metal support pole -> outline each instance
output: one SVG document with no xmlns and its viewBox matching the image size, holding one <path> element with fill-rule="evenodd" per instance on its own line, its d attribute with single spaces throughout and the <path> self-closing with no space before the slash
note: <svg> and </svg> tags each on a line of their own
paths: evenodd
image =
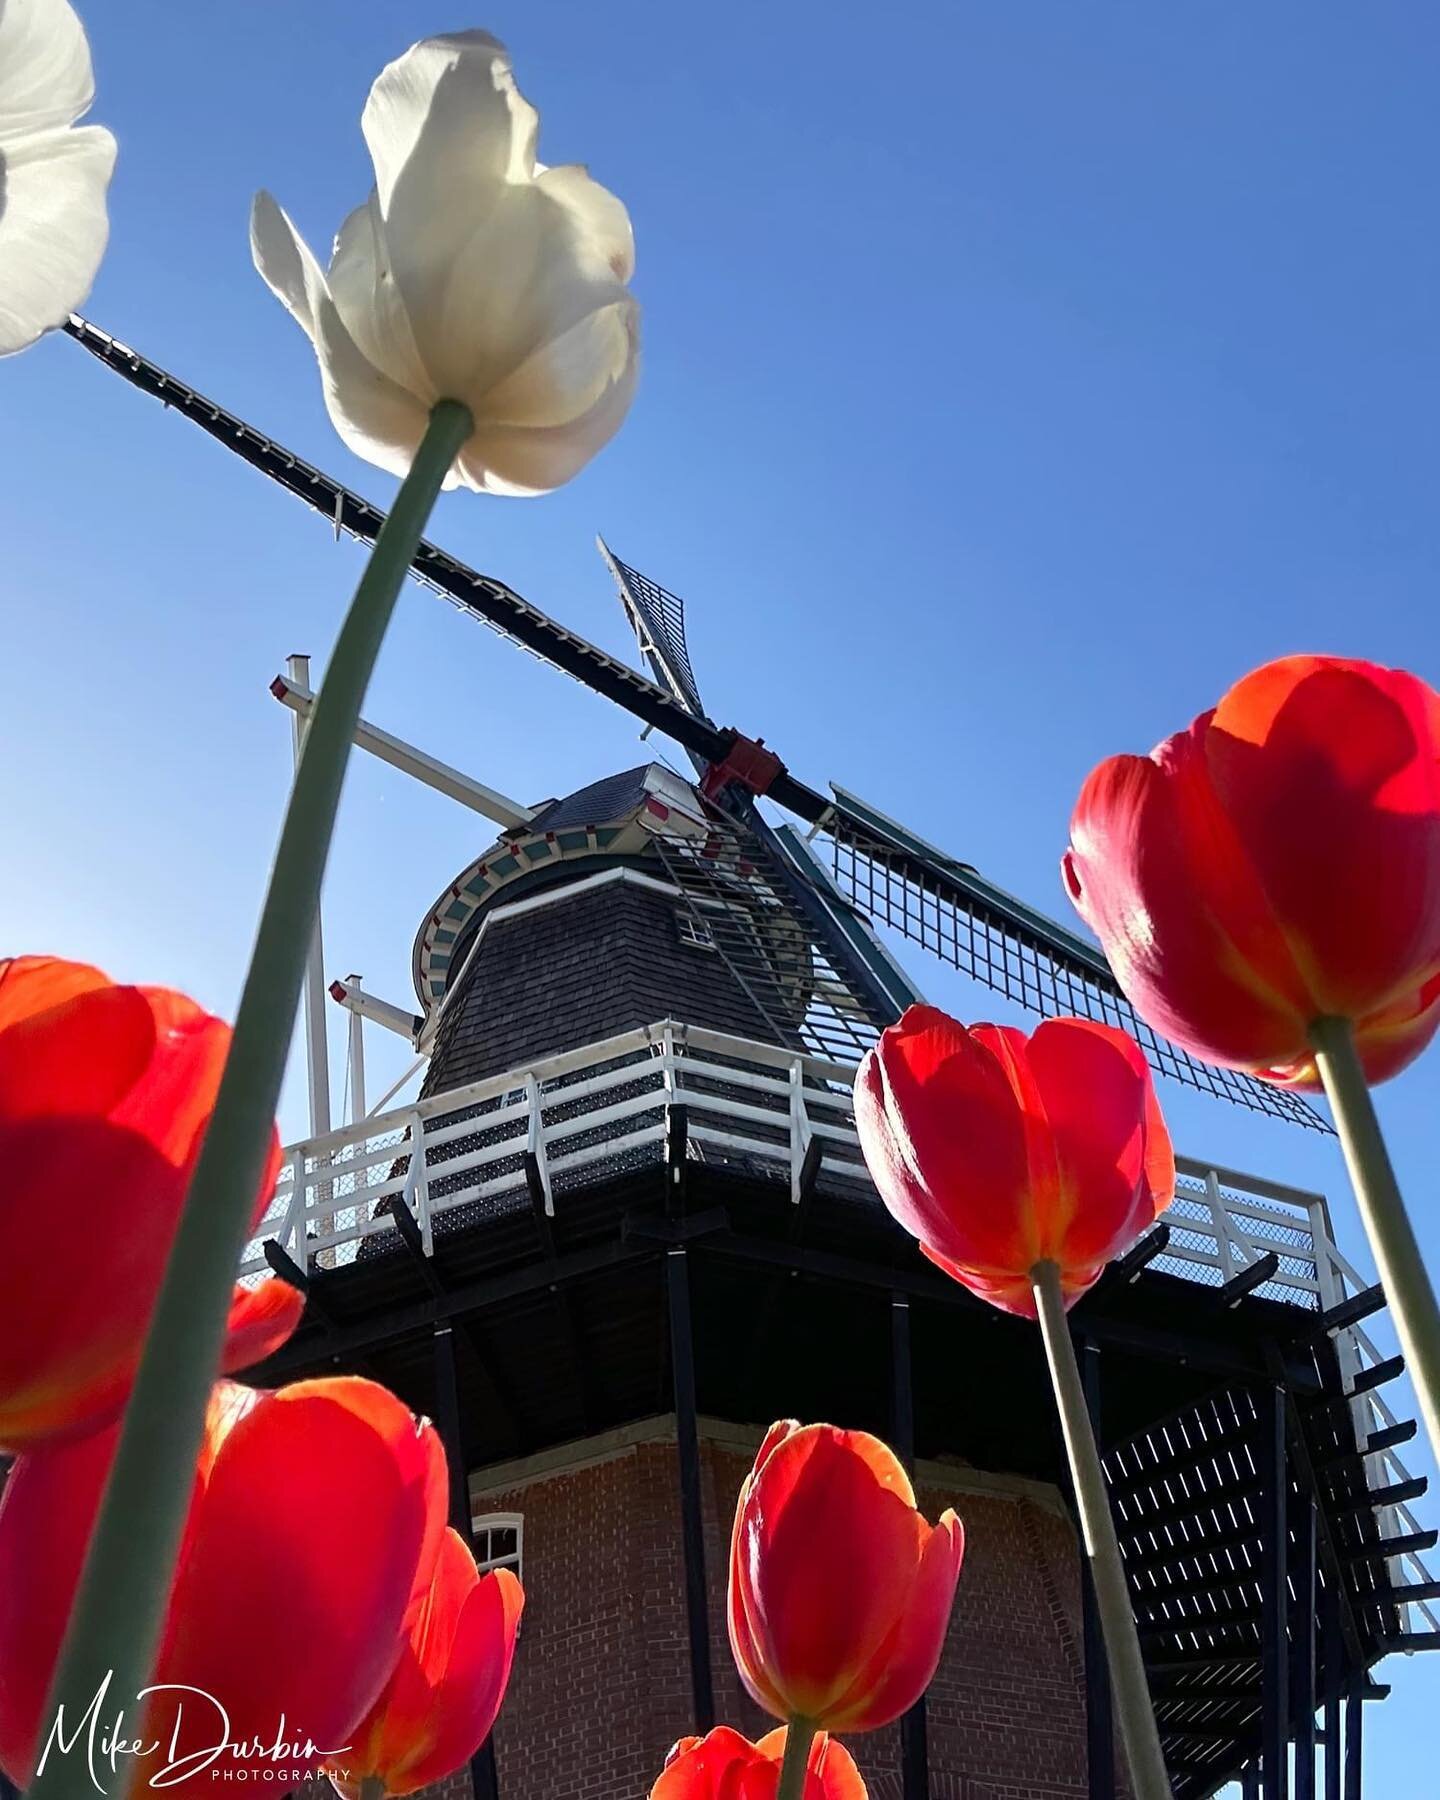
<svg viewBox="0 0 1440 1800">
<path fill-rule="evenodd" d="M 1342 1800 L 1341 1719 L 1342 1675 L 1345 1653 L 1338 1595 L 1332 1582 L 1327 1587 L 1324 1612 L 1325 1654 L 1324 1668 L 1325 1712 L 1324 1800 Z"/>
<path fill-rule="evenodd" d="M 323 941 L 320 915 L 317 911 L 306 974 L 304 997 L 304 1014 L 311 1137 L 321 1136 L 331 1131 L 331 1120 Z M 287 672 L 291 680 L 309 689 L 309 655 L 291 655 L 287 660 Z M 307 726 L 304 717 L 291 714 L 294 767 L 299 767 Z"/>
<path fill-rule="evenodd" d="M 1317 1703 L 1316 1682 L 1317 1522 L 1315 1497 L 1307 1496 L 1298 1505 L 1296 1523 L 1295 1599 L 1292 1665 L 1295 1683 L 1293 1702 L 1295 1725 L 1295 1800 L 1316 1800 L 1316 1767 L 1315 1715 Z"/>
<path fill-rule="evenodd" d="M 1246 1766 L 1242 1774 L 1244 1800 L 1260 1800 L 1261 1792 L 1260 1769 L 1258 1763 L 1252 1762 Z"/>
<path fill-rule="evenodd" d="M 451 1525 L 473 1549 L 471 1506 L 463 1448 L 453 1330 L 448 1322 L 436 1326 L 433 1342 L 436 1425 L 446 1454 L 449 1477 L 449 1515 Z M 492 1734 L 470 1760 L 473 1800 L 498 1800 L 498 1775 Z"/>
<path fill-rule="evenodd" d="M 1290 1678 L 1287 1649 L 1289 1599 L 1288 1564 L 1286 1413 L 1284 1388 L 1277 1386 L 1264 1388 L 1256 1395 L 1260 1426 L 1261 1502 L 1263 1543 L 1262 1574 L 1262 1800 L 1288 1800 L 1288 1694 Z"/>
<path fill-rule="evenodd" d="M 673 1403 L 676 1415 L 684 1570 L 694 1728 L 700 1736 L 710 1732 L 715 1720 L 709 1635 L 694 1355 L 687 1254 L 684 1246 L 673 1246 L 666 1255 L 667 1302 L 671 1350 Z"/>
<path fill-rule="evenodd" d="M 1364 1673 L 1357 1673 L 1350 1684 L 1345 1700 L 1345 1732 L 1343 1800 L 1362 1800 L 1363 1748 L 1363 1707 L 1362 1688 L 1364 1680 Z"/>
<path fill-rule="evenodd" d="M 892 1294 L 890 1303 L 892 1380 L 891 1430 L 892 1448 L 912 1479 L 914 1470 L 914 1416 L 909 1299 L 899 1294 Z M 928 1734 L 924 1695 L 900 1719 L 902 1800 L 929 1800 Z"/>
<path fill-rule="evenodd" d="M 1088 1558 L 1081 1558 L 1083 1655 L 1085 1668 L 1088 1789 L 1089 1800 L 1115 1800 L 1116 1780 L 1113 1704 L 1104 1640 Z M 1097 1345 L 1082 1339 L 1077 1345 L 1084 1396 L 1099 1452 L 1103 1459 L 1104 1443 L 1101 1428 L 1101 1354 Z"/>
<path fill-rule="evenodd" d="M 351 1122 L 357 1124 L 364 1120 L 367 1110 L 366 1084 L 365 1080 L 363 1014 L 353 1006 L 349 1011 L 348 1028 L 348 1054 L 350 1077 L 350 1110 Z M 347 992 L 353 993 L 359 989 L 362 977 L 353 973 L 346 977 L 344 985 Z"/>
</svg>

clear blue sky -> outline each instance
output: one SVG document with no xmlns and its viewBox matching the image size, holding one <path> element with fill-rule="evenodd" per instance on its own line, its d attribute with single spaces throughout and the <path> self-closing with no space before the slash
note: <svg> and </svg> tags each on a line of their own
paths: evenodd
<svg viewBox="0 0 1440 1800">
<path fill-rule="evenodd" d="M 1144 3 L 915 4 L 897 16 L 806 0 L 700 9 L 648 0 L 504 2 L 487 16 L 355 0 L 220 7 L 92 0 L 100 119 L 120 136 L 111 250 L 88 310 L 97 322 L 377 499 L 390 485 L 342 449 L 325 419 L 308 344 L 250 270 L 245 225 L 252 190 L 267 184 L 320 244 L 369 185 L 357 114 L 378 67 L 425 32 L 483 23 L 510 42 L 551 162 L 585 160 L 632 208 L 647 363 L 632 421 L 572 487 L 538 502 L 445 498 L 433 534 L 602 644 L 629 649 L 592 534 L 692 601 L 692 650 L 712 712 L 768 739 L 808 779 L 838 778 L 1037 904 L 1064 912 L 1056 865 L 1077 783 L 1097 758 L 1175 730 L 1253 663 L 1296 648 L 1364 654 L 1439 678 L 1440 246 L 1434 227 L 1440 17 L 1418 3 L 1182 8 Z M 0 463 L 8 858 L 0 942 L 76 954 L 232 1010 L 289 775 L 288 722 L 265 688 L 289 650 L 325 655 L 359 564 L 314 517 L 58 338 L 0 369 Z M 626 718 L 415 589 L 405 596 L 366 710 L 374 720 L 527 800 L 562 792 L 644 755 Z M 474 820 L 377 765 L 356 762 L 327 890 L 328 967 L 405 1002 L 412 932 L 433 896 L 480 846 Z M 1339 1161 L 1328 1144 L 1181 1096 L 1170 1108 L 1183 1147 L 1333 1194 L 1358 1257 Z M 1440 1663 L 1391 1660 L 1395 1697 L 1368 1717 L 1372 1793 L 1431 1792 Z M 1381 1096 L 1404 1178 L 1435 1262 L 1437 1050 Z M 291 1073 L 282 1127 L 304 1131 L 303 1086 Z M 935 994 L 971 1014 L 991 1010 L 924 972 Z"/>
</svg>

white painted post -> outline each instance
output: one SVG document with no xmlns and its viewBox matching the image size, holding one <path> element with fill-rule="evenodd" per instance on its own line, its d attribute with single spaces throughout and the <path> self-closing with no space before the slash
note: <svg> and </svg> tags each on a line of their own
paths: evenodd
<svg viewBox="0 0 1440 1800">
<path fill-rule="evenodd" d="M 527 1149 L 536 1159 L 544 1200 L 544 1210 L 547 1217 L 554 1217 L 553 1195 L 548 1167 L 543 1122 L 541 1095 L 538 1082 L 533 1072 L 527 1072 L 525 1078 L 528 1114 Z"/>
<path fill-rule="evenodd" d="M 1235 1262 L 1230 1234 L 1230 1223 L 1216 1172 L 1212 1169 L 1206 1171 L 1206 1189 L 1216 1234 L 1222 1285 L 1228 1283 L 1235 1272 Z"/>
<path fill-rule="evenodd" d="M 791 1062 L 789 1075 L 790 1093 L 790 1167 L 792 1204 L 799 1204 L 801 1197 L 801 1181 L 804 1162 L 812 1133 L 805 1102 L 803 1060 L 797 1057 Z"/>
<path fill-rule="evenodd" d="M 309 1099 L 310 1135 L 313 1139 L 331 1131 L 331 1120 L 323 941 L 321 921 L 317 913 L 307 965 L 304 998 L 304 1011 Z M 309 687 L 309 656 L 297 654 L 287 657 L 287 672 L 290 679 L 305 688 Z M 307 728 L 306 718 L 291 713 L 293 762 L 298 771 Z"/>
<path fill-rule="evenodd" d="M 351 1098 L 350 1113 L 351 1123 L 358 1124 L 364 1120 L 367 1110 L 364 1056 L 363 1014 L 353 1006 L 349 1010 L 348 1033 L 348 1048 Z M 352 996 L 359 990 L 362 977 L 358 974 L 352 973 L 345 978 L 344 987 Z"/>
</svg>

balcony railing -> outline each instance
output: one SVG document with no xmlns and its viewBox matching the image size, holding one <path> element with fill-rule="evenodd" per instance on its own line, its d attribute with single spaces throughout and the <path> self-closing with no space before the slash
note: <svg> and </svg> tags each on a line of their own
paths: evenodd
<svg viewBox="0 0 1440 1800">
<path fill-rule="evenodd" d="M 794 1202 L 818 1147 L 824 1182 L 864 1195 L 869 1183 L 853 1122 L 852 1067 L 668 1020 L 373 1116 L 287 1149 L 273 1202 L 244 1255 L 241 1278 L 254 1278 L 265 1266 L 263 1242 L 274 1239 L 302 1270 L 340 1266 L 375 1253 L 368 1240 L 395 1230 L 389 1211 L 397 1198 L 412 1215 L 427 1255 L 439 1235 L 530 1205 L 530 1183 L 537 1178 L 550 1214 L 567 1191 L 663 1158 L 668 1108 L 686 1108 L 690 1156 L 774 1180 L 780 1193 Z M 1169 1239 L 1150 1266 L 1204 1285 L 1221 1288 L 1273 1254 L 1277 1262 L 1253 1292 L 1313 1310 L 1328 1311 L 1366 1286 L 1336 1245 L 1325 1197 L 1181 1157 L 1176 1198 L 1166 1217 Z M 1377 1390 L 1365 1388 L 1364 1375 L 1384 1359 L 1363 1328 L 1351 1325 L 1332 1333 L 1360 1444 L 1399 1423 Z M 1368 1484 L 1377 1491 L 1410 1479 L 1393 1447 L 1367 1456 Z M 1389 1576 L 1395 1588 L 1434 1582 L 1418 1555 L 1391 1558 Z M 1421 1530 L 1408 1505 L 1377 1508 L 1377 1523 L 1386 1538 Z M 1440 1629 L 1427 1603 L 1404 1602 L 1406 1630 Z"/>
</svg>

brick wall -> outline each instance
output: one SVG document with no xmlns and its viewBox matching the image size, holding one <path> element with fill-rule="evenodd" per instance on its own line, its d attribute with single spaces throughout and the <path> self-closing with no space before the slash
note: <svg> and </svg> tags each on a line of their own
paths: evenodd
<svg viewBox="0 0 1440 1800">
<path fill-rule="evenodd" d="M 527 1607 L 512 1685 L 496 1735 L 501 1800 L 644 1800 L 670 1744 L 692 1727 L 674 1445 L 661 1440 L 573 1447 L 573 1457 L 601 1456 L 586 1466 L 520 1466 L 511 1485 L 486 1488 L 476 1509 L 524 1513 Z M 931 1791 L 937 1800 L 1080 1800 L 1084 1793 L 1084 1708 L 1076 1541 L 1068 1523 L 1040 1489 L 925 1465 L 918 1490 L 927 1517 L 953 1504 L 966 1524 L 967 1550 L 950 1636 L 929 1700 Z M 754 1736 L 771 1727 L 742 1691 L 730 1658 L 724 1624 L 725 1567 L 734 1501 L 753 1452 L 727 1427 L 702 1445 L 706 1546 L 717 1718 Z M 899 1800 L 898 1728 L 848 1740 L 877 1800 Z M 463 1776 L 446 1800 L 466 1800 Z"/>
</svg>

